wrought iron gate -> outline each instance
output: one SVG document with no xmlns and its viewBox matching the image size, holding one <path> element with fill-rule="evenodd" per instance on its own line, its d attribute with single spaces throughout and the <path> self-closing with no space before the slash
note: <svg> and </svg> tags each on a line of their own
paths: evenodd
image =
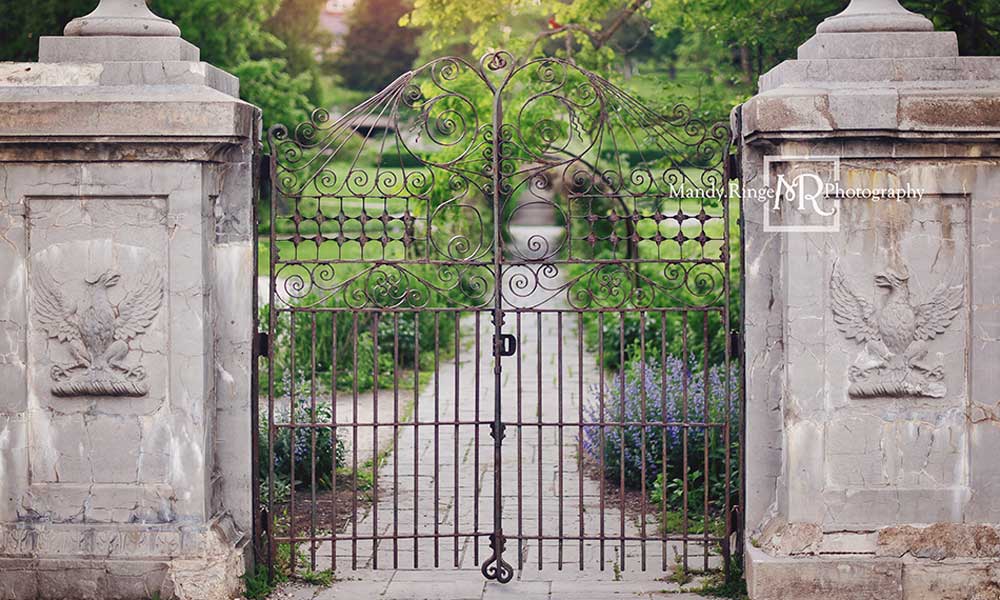
<svg viewBox="0 0 1000 600">
<path fill-rule="evenodd" d="M 730 135 L 727 125 L 702 123 L 684 105 L 658 115 L 606 80 L 565 61 L 548 58 L 519 62 L 506 52 L 495 52 L 476 63 L 445 57 L 402 76 L 380 93 L 341 117 L 319 110 L 296 128 L 274 127 L 268 132 L 270 185 L 262 190 L 269 280 L 260 384 L 268 399 L 258 412 L 258 550 L 271 569 L 425 566 L 480 567 L 487 578 L 506 582 L 525 565 L 630 568 L 729 568 L 738 493 L 739 372 L 731 332 L 732 234 L 736 227 L 729 203 Z"/>
</svg>

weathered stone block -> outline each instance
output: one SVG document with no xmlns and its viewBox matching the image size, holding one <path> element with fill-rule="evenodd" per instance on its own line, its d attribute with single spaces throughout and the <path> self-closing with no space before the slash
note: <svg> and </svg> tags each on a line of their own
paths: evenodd
<svg viewBox="0 0 1000 600">
<path fill-rule="evenodd" d="M 940 57 L 949 57 L 958 56 L 959 50 L 957 38 L 955 32 L 901 32 L 889 33 L 877 31 L 871 32 L 818 33 L 798 48 L 798 60 L 823 59 L 831 60 L 838 59 L 909 58 Z"/>
<path fill-rule="evenodd" d="M 774 558 L 751 546 L 747 551 L 747 580 L 750 597 L 756 600 L 903 600 L 903 566 L 899 561 L 846 557 L 835 560 L 816 558 Z"/>
</svg>

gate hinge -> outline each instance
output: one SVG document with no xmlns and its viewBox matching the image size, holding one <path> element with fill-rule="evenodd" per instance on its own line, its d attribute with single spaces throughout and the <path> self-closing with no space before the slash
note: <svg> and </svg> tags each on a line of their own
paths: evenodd
<svg viewBox="0 0 1000 600">
<path fill-rule="evenodd" d="M 257 162 L 256 166 L 257 178 L 258 190 L 268 190 L 271 184 L 271 164 L 270 155 L 266 154 L 256 154 Z"/>
<path fill-rule="evenodd" d="M 730 352 L 732 356 L 741 356 L 743 352 L 741 333 L 736 328 L 730 331 Z"/>
<path fill-rule="evenodd" d="M 513 356 L 517 350 L 517 339 L 514 335 L 508 334 L 499 334 L 499 344 L 494 343 L 494 349 L 499 348 L 500 356 L 505 357 Z"/>
<path fill-rule="evenodd" d="M 739 180 L 742 175 L 741 170 L 742 168 L 739 153 L 733 153 L 728 155 L 727 159 L 728 163 L 728 177 L 730 181 Z"/>
<path fill-rule="evenodd" d="M 256 349 L 257 347 L 257 356 L 270 356 L 269 341 L 269 334 L 266 332 L 257 332 Z"/>
</svg>

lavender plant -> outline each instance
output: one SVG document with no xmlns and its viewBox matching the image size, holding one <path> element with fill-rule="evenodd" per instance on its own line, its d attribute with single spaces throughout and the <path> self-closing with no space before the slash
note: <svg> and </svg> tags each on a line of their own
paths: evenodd
<svg viewBox="0 0 1000 600">
<path fill-rule="evenodd" d="M 702 422 L 719 423 L 725 420 L 727 408 L 726 370 L 724 366 L 710 367 L 707 373 L 687 367 L 680 359 L 668 356 L 663 363 L 635 358 L 617 375 L 606 379 L 603 391 L 596 385 L 591 391 L 591 401 L 587 410 L 583 441 L 584 450 L 602 470 L 602 475 L 616 486 L 623 478 L 625 487 L 649 493 L 662 488 L 664 478 L 670 484 L 684 477 L 684 450 L 686 445 L 688 484 L 692 494 L 689 506 L 702 499 L 693 497 L 703 486 L 705 472 L 711 480 L 725 478 L 725 452 L 720 430 L 701 427 L 683 427 L 682 422 Z M 709 465 L 704 460 L 705 444 L 709 444 Z M 731 419 L 736 419 L 735 403 L 730 403 Z M 737 388 L 733 380 L 729 395 L 735 397 Z M 670 505 L 680 500 L 668 494 Z M 655 503 L 662 497 L 663 493 L 653 498 Z M 714 480 L 709 489 L 716 489 Z"/>
</svg>

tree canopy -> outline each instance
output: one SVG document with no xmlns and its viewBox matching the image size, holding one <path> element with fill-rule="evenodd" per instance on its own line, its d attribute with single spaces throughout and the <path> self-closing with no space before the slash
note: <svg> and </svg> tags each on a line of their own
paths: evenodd
<svg viewBox="0 0 1000 600">
<path fill-rule="evenodd" d="M 348 32 L 343 41 L 342 50 L 336 58 L 336 69 L 344 84 L 353 89 L 369 91 L 375 91 L 381 89 L 412 67 L 417 54 L 416 42 L 419 32 L 414 29 L 401 28 L 399 19 L 408 12 L 409 8 L 402 0 L 359 0 L 350 14 Z"/>
<path fill-rule="evenodd" d="M 319 39 L 318 19 L 321 0 L 152 0 L 149 7 L 159 15 L 172 21 L 180 27 L 183 37 L 200 48 L 202 59 L 236 75 L 241 78 L 241 96 L 249 102 L 265 108 L 265 123 L 298 121 L 304 118 L 309 107 L 321 102 L 317 86 L 318 66 L 313 48 Z M 0 60 L 30 61 L 37 57 L 38 37 L 45 35 L 60 35 L 66 23 L 93 10 L 98 0 L 36 0 L 32 2 L 17 0 L 0 0 L 0 14 L 6 15 L 0 22 Z"/>
</svg>

